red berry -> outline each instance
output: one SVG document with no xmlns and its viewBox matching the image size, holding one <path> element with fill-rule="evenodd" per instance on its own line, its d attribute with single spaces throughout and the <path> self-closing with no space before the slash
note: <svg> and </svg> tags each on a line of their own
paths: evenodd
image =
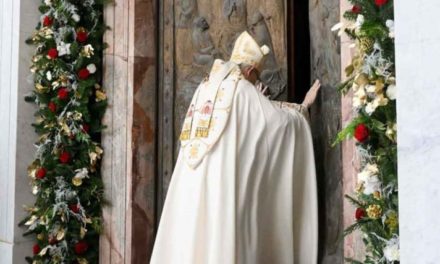
<svg viewBox="0 0 440 264">
<path fill-rule="evenodd" d="M 61 87 L 58 91 L 58 97 L 60 100 L 64 100 L 68 98 L 69 94 L 69 92 L 67 88 L 63 87 Z"/>
<path fill-rule="evenodd" d="M 53 19 L 51 17 L 47 16 L 46 15 L 43 19 L 43 26 L 48 27 L 50 27 L 53 23 Z"/>
<path fill-rule="evenodd" d="M 389 1 L 387 0 L 375 0 L 375 4 L 380 7 L 384 5 Z"/>
<path fill-rule="evenodd" d="M 365 217 L 365 210 L 362 208 L 357 208 L 355 214 L 356 221 L 357 220 L 359 220 Z"/>
<path fill-rule="evenodd" d="M 76 243 L 74 247 L 74 250 L 76 254 L 81 255 L 85 253 L 88 249 L 89 246 L 88 246 L 87 242 L 83 241 L 80 241 Z"/>
<path fill-rule="evenodd" d="M 362 11 L 362 7 L 358 5 L 354 5 L 352 8 L 352 12 L 356 14 L 358 14 Z"/>
<path fill-rule="evenodd" d="M 41 251 L 39 250 L 41 250 L 39 245 L 37 244 L 36 243 L 33 247 L 33 254 L 36 255 Z"/>
<path fill-rule="evenodd" d="M 83 43 L 87 41 L 88 37 L 88 35 L 86 31 L 78 31 L 77 34 L 76 38 L 78 42 Z"/>
<path fill-rule="evenodd" d="M 79 79 L 83 80 L 87 79 L 90 75 L 90 73 L 87 68 L 82 68 L 84 69 L 79 70 L 78 75 Z"/>
<path fill-rule="evenodd" d="M 61 163 L 65 164 L 69 162 L 70 160 L 70 153 L 66 151 L 64 151 L 59 155 L 59 159 Z"/>
<path fill-rule="evenodd" d="M 50 59 L 56 59 L 58 56 L 58 52 L 56 48 L 51 48 L 48 52 L 47 54 Z"/>
<path fill-rule="evenodd" d="M 70 204 L 69 207 L 69 209 L 73 212 L 77 214 L 79 213 L 79 208 L 78 204 Z"/>
<path fill-rule="evenodd" d="M 356 126 L 354 133 L 354 136 L 357 141 L 361 143 L 363 143 L 368 139 L 369 135 L 369 131 L 366 125 L 364 124 L 358 124 L 360 125 Z"/>
<path fill-rule="evenodd" d="M 85 133 L 89 133 L 90 129 L 90 126 L 87 124 L 83 124 L 82 127 L 82 131 Z"/>
<path fill-rule="evenodd" d="M 56 112 L 57 108 L 56 104 L 53 102 L 49 102 L 48 105 L 49 110 L 54 113 Z"/>
<path fill-rule="evenodd" d="M 45 178 L 46 174 L 46 172 L 47 172 L 45 168 L 41 168 L 36 172 L 35 176 L 36 178 L 41 180 L 41 179 Z"/>
</svg>

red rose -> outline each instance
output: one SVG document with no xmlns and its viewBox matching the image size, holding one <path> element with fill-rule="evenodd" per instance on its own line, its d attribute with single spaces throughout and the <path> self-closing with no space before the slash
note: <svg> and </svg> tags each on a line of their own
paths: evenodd
<svg viewBox="0 0 440 264">
<path fill-rule="evenodd" d="M 57 108 L 56 104 L 53 102 L 49 102 L 48 105 L 49 110 L 54 113 L 55 111 L 56 113 Z"/>
<path fill-rule="evenodd" d="M 63 151 L 59 156 L 59 158 L 60 162 L 65 164 L 69 162 L 70 160 L 70 156 L 69 152 L 65 151 Z"/>
<path fill-rule="evenodd" d="M 86 31 L 80 30 L 82 31 L 78 31 L 77 33 L 76 40 L 81 43 L 83 43 L 87 41 L 88 37 L 88 35 Z"/>
<path fill-rule="evenodd" d="M 46 170 L 45 168 L 41 168 L 36 172 L 35 176 L 36 178 L 41 180 L 42 179 L 46 176 Z"/>
<path fill-rule="evenodd" d="M 356 221 L 357 220 L 359 220 L 365 217 L 365 210 L 362 208 L 357 208 L 355 214 Z"/>
<path fill-rule="evenodd" d="M 83 241 L 80 241 L 76 243 L 74 247 L 74 250 L 76 254 L 81 255 L 85 253 L 88 249 L 89 245 L 88 246 L 87 242 Z"/>
<path fill-rule="evenodd" d="M 79 70 L 78 75 L 81 80 L 84 80 L 88 78 L 90 74 L 90 73 L 87 68 L 82 68 L 84 69 Z"/>
<path fill-rule="evenodd" d="M 359 14 L 361 12 L 362 8 L 362 7 L 358 5 L 354 5 L 352 8 L 352 12 L 356 14 Z"/>
<path fill-rule="evenodd" d="M 47 54 L 50 59 L 56 59 L 58 56 L 58 52 L 56 48 L 51 48 L 48 52 L 48 54 Z"/>
<path fill-rule="evenodd" d="M 53 23 L 53 19 L 51 17 L 47 16 L 46 15 L 43 19 L 43 26 L 48 27 L 50 27 Z"/>
<path fill-rule="evenodd" d="M 79 208 L 78 204 L 70 204 L 69 207 L 69 209 L 73 212 L 77 214 L 79 213 Z"/>
<path fill-rule="evenodd" d="M 90 126 L 87 124 L 83 124 L 82 127 L 82 131 L 85 133 L 89 133 L 90 129 Z"/>
<path fill-rule="evenodd" d="M 384 5 L 389 1 L 387 0 L 375 0 L 375 4 L 380 7 Z"/>
<path fill-rule="evenodd" d="M 41 251 L 39 250 L 41 250 L 39 245 L 37 244 L 36 243 L 33 247 L 33 254 L 36 255 Z"/>
<path fill-rule="evenodd" d="M 67 89 L 68 88 L 62 87 L 58 90 L 58 97 L 60 100 L 64 100 L 68 98 L 69 92 Z"/>
<path fill-rule="evenodd" d="M 355 128 L 354 135 L 355 139 L 359 142 L 362 143 L 366 141 L 368 139 L 369 135 L 369 131 L 366 125 L 364 124 L 360 124 Z"/>
</svg>

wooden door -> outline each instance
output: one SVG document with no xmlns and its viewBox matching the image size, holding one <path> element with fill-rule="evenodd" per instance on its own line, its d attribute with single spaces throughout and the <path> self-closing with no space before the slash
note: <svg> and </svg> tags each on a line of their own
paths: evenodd
<svg viewBox="0 0 440 264">
<path fill-rule="evenodd" d="M 158 116 L 159 120 L 158 147 L 158 189 L 157 214 L 161 216 L 161 211 L 171 177 L 179 146 L 178 138 L 185 113 L 195 90 L 200 82 L 208 73 L 213 62 L 217 58 L 228 60 L 236 39 L 241 32 L 248 30 L 261 45 L 268 45 L 272 51 L 265 60 L 261 76 L 262 80 L 270 87 L 271 94 L 278 99 L 286 100 L 288 96 L 288 57 L 288 31 L 286 30 L 288 9 L 287 0 L 164 0 L 159 2 L 159 72 L 159 109 Z"/>
</svg>

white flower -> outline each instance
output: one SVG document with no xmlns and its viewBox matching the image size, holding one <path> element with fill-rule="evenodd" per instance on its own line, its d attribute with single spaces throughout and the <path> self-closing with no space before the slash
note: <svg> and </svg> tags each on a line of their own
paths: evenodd
<svg viewBox="0 0 440 264">
<path fill-rule="evenodd" d="M 377 106 L 378 105 L 374 104 L 374 102 L 370 102 L 366 105 L 365 110 L 368 115 L 371 115 L 376 110 Z"/>
<path fill-rule="evenodd" d="M 387 98 L 386 99 L 382 93 L 376 96 L 373 101 L 368 103 L 365 109 L 366 113 L 370 115 L 375 111 L 377 107 L 387 105 L 389 101 Z"/>
<path fill-rule="evenodd" d="M 388 27 L 389 31 L 389 36 L 390 38 L 394 38 L 395 34 L 394 36 L 394 21 L 389 19 L 389 20 L 386 21 L 386 26 Z"/>
<path fill-rule="evenodd" d="M 386 242 L 386 244 L 387 244 L 383 251 L 384 253 L 385 258 L 390 262 L 396 261 L 400 261 L 399 238 L 394 238 Z"/>
<path fill-rule="evenodd" d="M 36 185 L 35 184 L 32 188 L 32 193 L 35 195 L 37 195 L 39 191 L 39 187 Z"/>
<path fill-rule="evenodd" d="M 358 90 L 354 93 L 353 98 L 353 107 L 356 108 L 362 107 L 362 106 L 366 104 L 367 100 L 367 96 L 365 90 L 363 86 L 360 87 L 356 89 Z"/>
<path fill-rule="evenodd" d="M 331 31 L 338 31 L 338 36 L 342 36 L 343 32 L 344 33 L 346 26 L 341 22 L 340 22 L 336 24 L 331 28 Z"/>
<path fill-rule="evenodd" d="M 381 187 L 381 183 L 378 177 L 379 170 L 377 164 L 374 164 L 368 163 L 360 173 L 358 173 L 358 182 L 364 186 L 363 192 L 364 194 L 369 195 L 374 193 L 380 191 Z"/>
<path fill-rule="evenodd" d="M 74 177 L 76 178 L 83 179 L 87 177 L 88 177 L 88 172 L 87 168 L 81 168 L 83 169 L 79 169 L 75 170 L 76 173 Z"/>
<path fill-rule="evenodd" d="M 60 56 L 69 55 L 71 54 L 70 49 L 71 44 L 69 43 L 67 43 L 61 42 L 60 45 L 57 46 L 58 54 Z"/>
<path fill-rule="evenodd" d="M 386 94 L 387 95 L 389 99 L 394 100 L 396 99 L 396 86 L 392 84 L 393 85 L 389 85 L 387 89 Z"/>
<path fill-rule="evenodd" d="M 87 70 L 92 74 L 96 72 L 96 70 L 97 70 L 95 65 L 94 64 L 90 64 L 87 66 Z"/>
<path fill-rule="evenodd" d="M 47 80 L 51 81 L 52 79 L 52 75 L 50 71 L 48 71 L 47 73 L 46 71 L 46 76 Z"/>
<path fill-rule="evenodd" d="M 362 15 L 358 15 L 355 23 L 355 29 L 360 29 L 360 28 L 363 24 L 365 20 L 364 16 Z"/>
<path fill-rule="evenodd" d="M 78 14 L 74 14 L 73 16 L 72 14 L 72 18 L 75 22 L 79 22 L 80 20 L 80 16 Z"/>
<path fill-rule="evenodd" d="M 44 2 L 46 5 L 51 6 L 52 4 L 52 0 L 44 0 Z"/>
</svg>

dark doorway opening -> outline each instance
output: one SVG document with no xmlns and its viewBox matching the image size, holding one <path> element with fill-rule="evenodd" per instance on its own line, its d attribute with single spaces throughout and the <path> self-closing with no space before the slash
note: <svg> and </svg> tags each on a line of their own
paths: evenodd
<svg viewBox="0 0 440 264">
<path fill-rule="evenodd" d="M 289 83 L 288 100 L 292 102 L 298 103 L 302 102 L 310 86 L 311 63 L 310 60 L 310 40 L 309 17 L 309 4 L 308 0 L 301 0 L 291 1 L 287 0 L 288 14 L 288 23 L 287 27 L 288 31 L 288 46 L 290 49 L 288 53 Z"/>
</svg>

